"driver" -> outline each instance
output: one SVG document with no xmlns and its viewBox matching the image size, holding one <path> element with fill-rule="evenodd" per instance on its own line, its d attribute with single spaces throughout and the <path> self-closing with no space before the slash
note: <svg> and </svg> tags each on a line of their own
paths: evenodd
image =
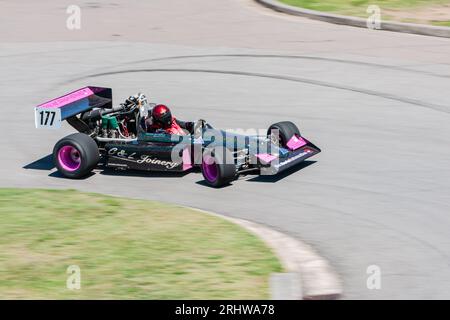
<svg viewBox="0 0 450 320">
<path fill-rule="evenodd" d="M 151 114 L 145 121 L 146 132 L 155 132 L 159 130 L 163 130 L 165 132 L 170 134 L 183 135 L 187 135 L 192 133 L 194 126 L 194 122 L 186 122 L 180 121 L 173 117 L 170 110 L 167 106 L 162 104 L 158 104 L 152 109 Z"/>
</svg>

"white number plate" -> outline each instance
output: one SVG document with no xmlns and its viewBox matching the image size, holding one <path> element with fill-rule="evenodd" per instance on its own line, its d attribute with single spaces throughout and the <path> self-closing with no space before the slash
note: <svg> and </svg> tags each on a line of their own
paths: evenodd
<svg viewBox="0 0 450 320">
<path fill-rule="evenodd" d="M 41 108 L 37 107 L 36 109 L 35 107 L 35 122 L 36 128 L 48 128 L 57 129 L 61 127 L 61 109 L 59 108 L 44 108 L 46 107 Z"/>
</svg>

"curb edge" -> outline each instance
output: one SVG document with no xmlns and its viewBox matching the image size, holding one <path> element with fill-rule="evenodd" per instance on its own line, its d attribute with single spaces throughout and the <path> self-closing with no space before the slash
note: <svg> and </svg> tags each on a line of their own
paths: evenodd
<svg viewBox="0 0 450 320">
<path fill-rule="evenodd" d="M 242 227 L 259 238 L 274 251 L 285 269 L 286 273 L 272 275 L 270 282 L 271 284 L 271 293 L 273 299 L 280 299 L 280 295 L 276 293 L 280 281 L 290 281 L 292 290 L 282 290 L 286 292 L 281 299 L 310 300 L 339 299 L 343 293 L 342 284 L 338 275 L 327 261 L 321 257 L 308 245 L 292 237 L 270 228 L 247 220 L 231 217 L 192 207 L 188 208 L 200 212 L 219 217 Z"/>
<path fill-rule="evenodd" d="M 295 7 L 281 3 L 275 0 L 253 0 L 264 6 L 272 9 L 276 11 L 294 15 L 336 24 L 354 26 L 354 27 L 367 28 L 367 24 L 366 19 L 328 13 L 307 9 Z M 411 23 L 407 23 L 382 21 L 379 30 L 398 32 L 421 35 L 439 37 L 450 38 L 450 27 L 431 26 Z"/>
</svg>

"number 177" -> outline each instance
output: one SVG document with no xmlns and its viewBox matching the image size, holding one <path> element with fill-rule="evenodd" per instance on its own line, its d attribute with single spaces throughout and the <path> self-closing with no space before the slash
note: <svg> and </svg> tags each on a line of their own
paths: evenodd
<svg viewBox="0 0 450 320">
<path fill-rule="evenodd" d="M 40 116 L 40 125 L 41 125 L 48 126 L 46 125 L 52 126 L 55 119 L 56 112 L 52 111 L 41 111 L 39 112 Z M 49 121 L 50 119 L 50 123 Z"/>
</svg>

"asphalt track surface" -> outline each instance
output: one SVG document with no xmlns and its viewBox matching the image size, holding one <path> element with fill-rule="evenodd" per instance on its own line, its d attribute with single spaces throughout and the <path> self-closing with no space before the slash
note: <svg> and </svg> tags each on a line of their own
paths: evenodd
<svg viewBox="0 0 450 320">
<path fill-rule="evenodd" d="M 20 2 L 0 0 L 0 123 L 1 129 L 0 186 L 69 188 L 178 203 L 262 223 L 309 243 L 332 264 L 343 280 L 345 298 L 379 299 L 450 298 L 450 98 L 450 40 L 345 27 L 275 13 L 247 0 L 203 0 L 78 2 L 82 9 L 82 30 L 69 31 L 65 27 L 67 1 Z M 203 185 L 201 173 L 178 175 L 127 173 L 98 170 L 87 179 L 76 181 L 61 178 L 52 167 L 48 157 L 56 141 L 73 130 L 67 125 L 59 131 L 35 130 L 33 106 L 85 85 L 112 86 L 115 101 L 119 102 L 130 94 L 143 91 L 154 101 L 167 103 L 181 119 L 205 119 L 218 128 L 265 128 L 279 120 L 291 120 L 298 123 L 303 134 L 322 148 L 323 152 L 298 169 L 276 177 L 244 177 L 223 189 L 213 189 Z M 381 267 L 382 285 L 380 290 L 367 290 L 367 268 L 370 264 Z"/>
</svg>

